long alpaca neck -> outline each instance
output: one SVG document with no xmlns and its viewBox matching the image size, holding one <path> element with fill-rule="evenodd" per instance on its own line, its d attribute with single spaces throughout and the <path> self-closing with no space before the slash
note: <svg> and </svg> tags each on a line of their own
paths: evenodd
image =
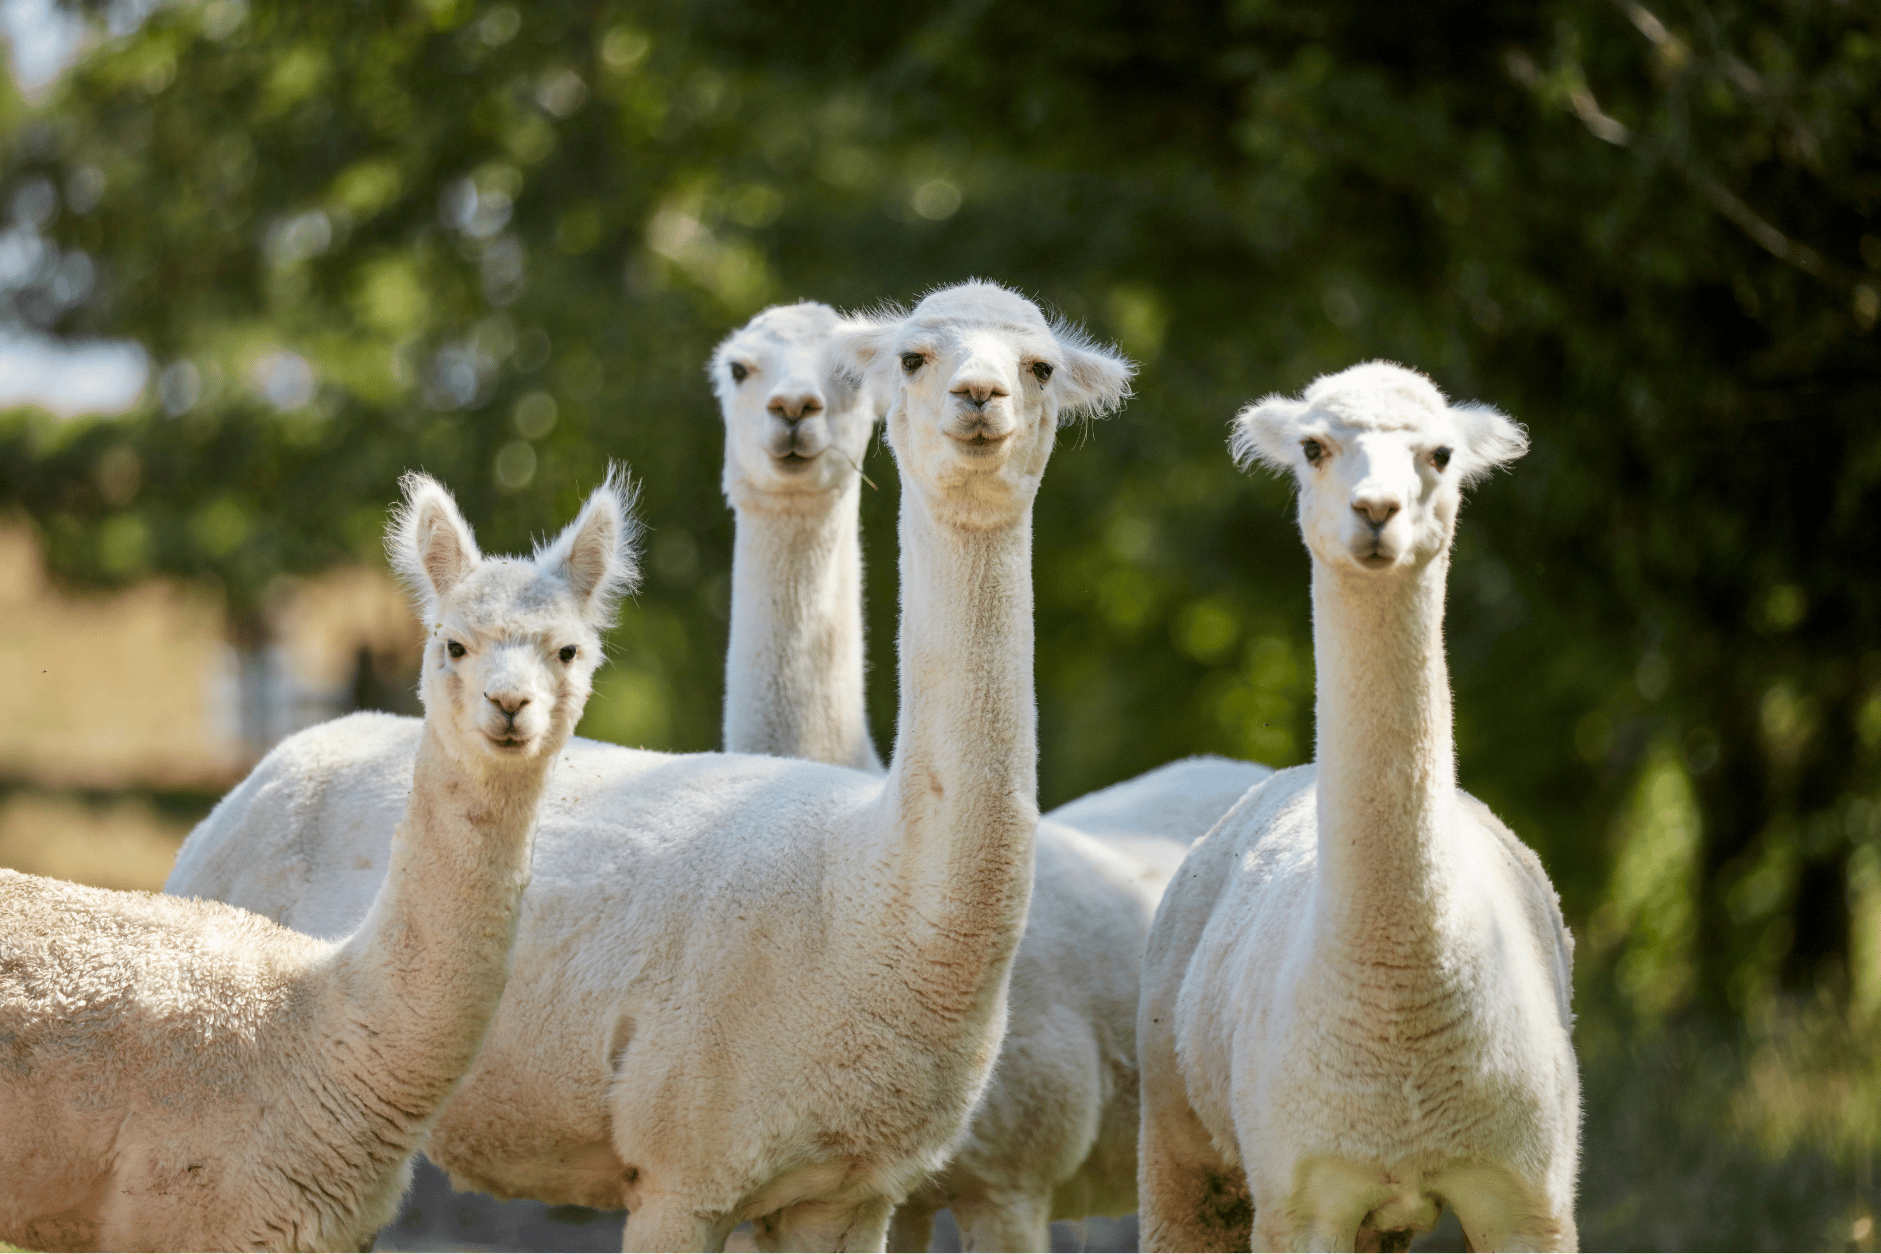
<svg viewBox="0 0 1881 1254">
<path fill-rule="evenodd" d="M 727 751 L 807 759 L 881 773 L 882 766 L 866 726 L 858 476 L 836 490 L 782 500 L 749 491 L 738 496 L 724 718 L 724 746 Z"/>
<path fill-rule="evenodd" d="M 901 619 L 899 633 L 900 709 L 887 795 L 897 814 L 898 863 L 904 871 L 918 949 L 952 974 L 948 981 L 964 1014 L 968 1003 L 990 1006 L 1000 984 L 993 977 L 1017 946 L 1030 897 L 1037 810 L 1030 507 L 1013 525 L 985 531 L 958 529 L 935 519 L 915 491 L 903 491 L 900 509 Z"/>
<path fill-rule="evenodd" d="M 500 776 L 457 759 L 427 721 L 420 741 L 406 814 L 393 834 L 387 875 L 359 929 L 339 946 L 327 1012 L 339 1019 L 329 1036 L 363 1041 L 369 1050 L 373 1100 L 409 1127 L 427 1121 L 473 1062 L 505 986 L 522 897 L 528 879 L 533 830 L 550 758 L 504 770 Z"/>
<path fill-rule="evenodd" d="M 1318 890 L 1316 911 L 1322 942 L 1369 962 L 1384 949 L 1396 960 L 1412 963 L 1435 951 L 1451 906 L 1445 872 L 1455 790 L 1452 708 L 1442 638 L 1446 555 L 1404 579 L 1378 579 L 1333 571 L 1315 557 L 1312 584 L 1317 685 Z"/>
</svg>

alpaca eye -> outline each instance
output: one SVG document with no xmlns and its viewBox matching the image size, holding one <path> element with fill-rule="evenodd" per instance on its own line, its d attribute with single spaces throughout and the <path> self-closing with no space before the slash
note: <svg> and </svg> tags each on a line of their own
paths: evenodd
<svg viewBox="0 0 1881 1254">
<path fill-rule="evenodd" d="M 577 646 L 573 645 L 569 645 L 563 647 L 559 652 L 560 659 L 564 664 L 571 663 L 577 655 Z"/>
<path fill-rule="evenodd" d="M 900 361 L 905 372 L 911 374 L 918 370 L 925 362 L 925 357 L 918 353 L 901 354 Z"/>
<path fill-rule="evenodd" d="M 1035 377 L 1041 385 L 1045 384 L 1052 375 L 1054 368 L 1050 363 L 1041 361 L 1033 363 L 1031 370 Z"/>
<path fill-rule="evenodd" d="M 1452 458 L 1452 450 L 1448 447 L 1439 447 L 1432 453 L 1431 458 L 1433 464 L 1440 471 L 1446 468 Z"/>
<path fill-rule="evenodd" d="M 734 362 L 729 365 L 730 373 L 735 383 L 742 383 L 748 376 L 748 369 L 742 364 Z"/>
<path fill-rule="evenodd" d="M 452 658 L 461 658 L 465 656 L 466 651 L 463 645 L 455 640 L 447 641 L 447 651 Z"/>
<path fill-rule="evenodd" d="M 1324 449 L 1320 442 L 1314 439 L 1307 439 L 1302 442 L 1302 451 L 1310 464 L 1317 465 L 1324 455 Z"/>
</svg>

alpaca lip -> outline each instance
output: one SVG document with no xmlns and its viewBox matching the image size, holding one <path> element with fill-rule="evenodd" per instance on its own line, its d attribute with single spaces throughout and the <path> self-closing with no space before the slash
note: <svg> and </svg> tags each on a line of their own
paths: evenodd
<svg viewBox="0 0 1881 1254">
<path fill-rule="evenodd" d="M 804 454 L 794 450 L 774 455 L 774 459 L 780 467 L 787 471 L 794 472 L 800 471 L 810 465 L 816 460 L 817 454 Z"/>
<path fill-rule="evenodd" d="M 486 736 L 499 751 L 507 753 L 516 753 L 526 750 L 530 744 L 527 739 L 513 735 L 500 736 L 485 732 Z"/>
</svg>

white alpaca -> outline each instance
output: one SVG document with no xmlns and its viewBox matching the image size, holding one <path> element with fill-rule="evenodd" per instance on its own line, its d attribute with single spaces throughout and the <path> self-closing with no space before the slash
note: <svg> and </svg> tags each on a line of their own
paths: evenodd
<svg viewBox="0 0 1881 1254">
<path fill-rule="evenodd" d="M 1140 1175 L 1144 1242 L 1150 1249 L 1248 1249 L 1397 1248 L 1453 1206 L 1474 1250 L 1572 1248 L 1579 1109 L 1569 1007 L 1572 945 L 1540 862 L 1484 805 L 1457 789 L 1442 619 L 1449 553 L 1462 486 L 1525 451 L 1521 428 L 1485 406 L 1451 406 L 1423 375 L 1371 362 L 1316 381 L 1299 402 L 1271 396 L 1237 418 L 1236 453 L 1296 475 L 1301 529 L 1310 552 L 1317 683 L 1317 765 L 1283 771 L 1250 794 L 1193 850 L 1161 903 L 1148 952 L 1139 1033 L 1145 1089 Z"/>
<path fill-rule="evenodd" d="M 393 1216 L 428 1126 L 476 1057 L 506 981 L 542 786 L 581 713 L 600 654 L 599 630 L 633 572 L 623 491 L 614 480 L 593 495 L 578 520 L 533 559 L 482 559 L 449 496 L 430 479 L 412 475 L 388 545 L 436 627 L 424 654 L 423 720 L 408 806 L 386 814 L 380 845 L 390 869 L 357 931 L 340 942 L 317 940 L 225 904 L 102 890 L 0 870 L 0 1238 L 36 1249 L 362 1249 Z"/>
<path fill-rule="evenodd" d="M 731 642 L 726 663 L 725 748 L 854 765 L 873 759 L 864 709 L 857 465 L 873 423 L 864 392 L 830 368 L 832 342 L 846 324 L 824 305 L 804 304 L 765 311 L 719 346 L 708 367 L 728 424 L 725 487 L 737 514 Z M 1012 975 L 1007 1031 L 996 1070 L 965 1139 L 945 1168 L 913 1191 L 891 1222 L 890 1249 L 927 1250 L 934 1212 L 952 1206 L 968 1249 L 1046 1248 L 1051 1219 L 1127 1213 L 1135 1207 L 1136 1078 L 1134 1047 L 1137 976 L 1154 897 L 1148 885 L 1130 887 L 1133 869 L 1082 837 L 1048 821 L 1040 825 L 1032 902 Z M 1160 891 L 1180 852 L 1166 868 L 1133 874 Z M 1190 834 L 1205 832 L 1238 792 Z"/>
<path fill-rule="evenodd" d="M 866 721 L 859 502 L 861 466 L 876 421 L 872 397 L 831 367 L 830 342 L 845 323 L 828 305 L 807 302 L 765 310 L 718 345 L 707 368 L 727 427 L 723 489 L 737 517 L 724 716 L 725 751 L 801 758 L 883 773 Z"/>
<path fill-rule="evenodd" d="M 885 779 L 817 763 L 746 755 L 669 755 L 574 740 L 545 802 L 510 984 L 477 1064 L 438 1120 L 427 1151 L 461 1184 L 498 1194 L 629 1209 L 625 1247 L 714 1249 L 747 1218 L 767 1248 L 881 1248 L 892 1206 L 942 1162 L 984 1087 L 1005 1028 L 1007 978 L 1030 896 L 1036 816 L 1030 511 L 1061 415 L 1114 406 L 1125 388 L 1126 364 L 1048 326 L 1031 303 L 989 284 L 967 284 L 932 294 L 904 320 L 845 333 L 892 399 L 887 430 L 901 474 L 901 699 L 895 757 Z M 400 720 L 352 717 L 291 737 L 191 836 L 171 884 L 242 903 L 319 934 L 345 930 L 380 873 L 356 862 L 384 849 L 379 827 L 407 781 L 416 728 Z"/>
</svg>

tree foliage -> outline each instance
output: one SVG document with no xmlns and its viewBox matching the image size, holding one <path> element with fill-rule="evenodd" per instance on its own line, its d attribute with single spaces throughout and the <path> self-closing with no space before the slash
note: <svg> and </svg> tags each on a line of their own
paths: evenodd
<svg viewBox="0 0 1881 1254">
<path fill-rule="evenodd" d="M 132 415 L 74 423 L 23 412 L 0 421 L 0 493 L 37 520 L 63 578 L 102 585 L 164 571 L 220 581 L 239 619 L 281 574 L 372 556 L 398 471 L 421 465 L 451 483 L 493 547 L 512 546 L 569 511 L 615 456 L 644 480 L 652 580 L 619 632 L 590 731 L 686 751 L 715 745 L 731 537 L 717 483 L 721 432 L 700 368 L 715 339 L 767 302 L 807 297 L 855 308 L 975 274 L 1006 280 L 1117 341 L 1144 366 L 1130 408 L 1061 442 L 1037 512 L 1038 660 L 1046 805 L 1188 752 L 1214 751 L 1281 764 L 1310 758 L 1312 669 L 1303 555 L 1283 483 L 1236 472 L 1224 454 L 1225 422 L 1241 402 L 1374 355 L 1420 366 L 1456 397 L 1491 401 L 1530 425 L 1532 455 L 1476 493 L 1461 527 L 1449 624 L 1463 780 L 1539 848 L 1600 955 L 1617 956 L 1639 1008 L 1742 1007 L 1768 989 L 1830 978 L 1881 990 L 1881 960 L 1852 941 L 1881 892 L 1881 599 L 1863 531 L 1881 509 L 1881 12 L 1844 2 L 1383 4 L 1368 0 L 1124 3 L 756 4 L 748 0 L 320 5 L 215 0 L 166 6 L 96 47 L 43 106 L 6 103 L 3 177 L 17 235 L 51 242 L 9 289 L 16 317 L 61 333 L 133 336 L 151 352 L 155 383 Z M 893 477 L 880 453 L 866 505 L 876 726 L 892 727 Z"/>
</svg>

